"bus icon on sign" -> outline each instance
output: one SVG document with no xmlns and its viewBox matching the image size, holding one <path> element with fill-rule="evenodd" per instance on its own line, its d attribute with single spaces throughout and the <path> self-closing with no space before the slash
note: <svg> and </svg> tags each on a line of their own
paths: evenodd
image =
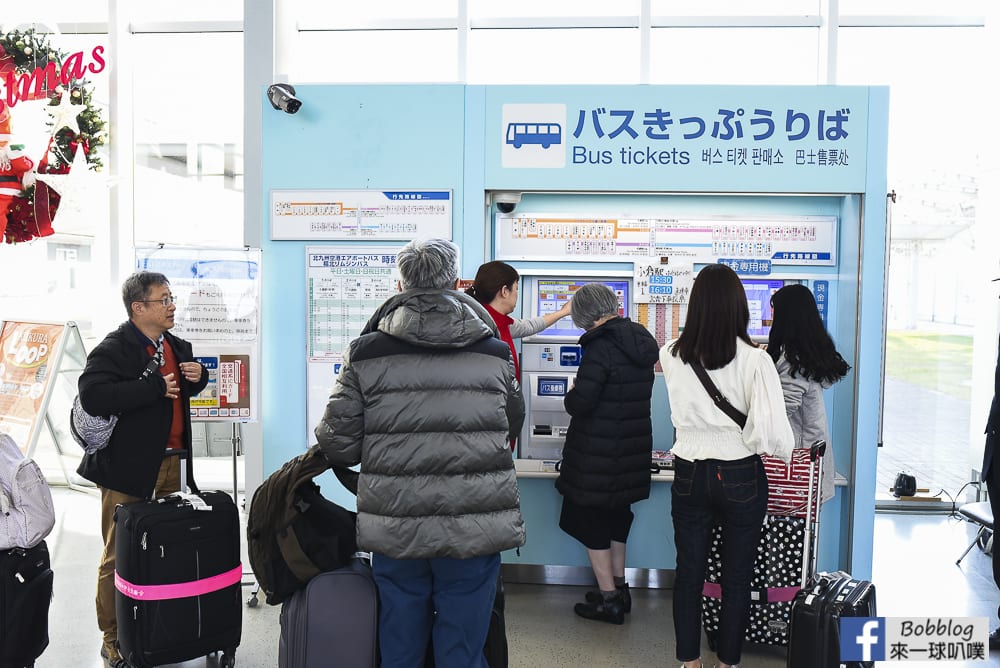
<svg viewBox="0 0 1000 668">
<path fill-rule="evenodd" d="M 506 143 L 518 149 L 527 144 L 534 144 L 539 145 L 544 149 L 548 149 L 551 145 L 562 144 L 562 127 L 557 123 L 530 123 L 512 122 L 507 125 Z"/>
</svg>

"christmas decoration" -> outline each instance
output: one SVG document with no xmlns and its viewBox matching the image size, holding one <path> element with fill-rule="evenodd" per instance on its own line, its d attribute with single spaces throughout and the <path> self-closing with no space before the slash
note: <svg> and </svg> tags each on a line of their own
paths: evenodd
<svg viewBox="0 0 1000 668">
<path fill-rule="evenodd" d="M 60 202 L 60 189 L 70 191 L 78 180 L 66 177 L 71 171 L 101 170 L 102 165 L 97 149 L 106 143 L 105 122 L 99 109 L 93 105 L 91 86 L 84 76 L 88 73 L 98 73 L 104 69 L 103 46 L 95 47 L 90 55 L 92 61 L 88 65 L 83 52 L 68 54 L 50 45 L 47 35 L 28 29 L 0 34 L 0 119 L 6 113 L 8 117 L 6 130 L 0 120 L 0 236 L 8 243 L 17 243 L 53 234 L 52 223 Z M 17 102 L 49 99 L 46 110 L 51 118 L 48 148 L 36 161 L 18 151 L 15 143 Z M 37 181 L 31 168 L 37 163 Z"/>
<path fill-rule="evenodd" d="M 72 102 L 72 95 L 67 95 L 64 90 L 57 105 L 49 106 L 47 110 L 53 121 L 52 126 L 55 133 L 63 128 L 67 128 L 75 134 L 79 134 L 80 130 L 77 119 L 84 109 L 84 104 L 77 104 Z"/>
<path fill-rule="evenodd" d="M 24 175 L 32 169 L 34 165 L 33 161 L 23 154 L 23 147 L 19 145 L 11 145 L 10 140 L 12 135 L 11 116 L 9 108 L 4 108 L 0 113 L 0 237 L 3 237 L 7 222 L 8 212 L 15 199 L 19 196 L 23 188 Z"/>
</svg>

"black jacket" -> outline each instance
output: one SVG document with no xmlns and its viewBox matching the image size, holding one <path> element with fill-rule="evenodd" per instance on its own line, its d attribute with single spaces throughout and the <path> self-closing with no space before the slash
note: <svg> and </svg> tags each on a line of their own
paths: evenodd
<svg viewBox="0 0 1000 668">
<path fill-rule="evenodd" d="M 119 414 L 119 419 L 107 447 L 93 454 L 86 454 L 76 472 L 101 487 L 147 499 L 153 494 L 159 469 L 169 436 L 173 410 L 171 400 L 165 397 L 166 383 L 158 372 L 139 380 L 140 375 L 151 358 L 146 349 L 147 340 L 128 321 L 112 332 L 89 354 L 85 368 L 79 379 L 78 386 L 81 405 L 91 415 Z M 188 400 L 207 386 L 208 374 L 203 368 L 201 380 L 193 384 L 179 376 L 180 397 L 184 419 L 184 443 L 187 450 L 191 449 L 191 425 Z M 193 361 L 191 344 L 166 332 L 165 336 L 179 363 Z"/>
<path fill-rule="evenodd" d="M 981 480 L 986 481 L 992 464 L 995 446 L 1000 446 L 1000 349 L 998 349 L 998 358 L 995 373 L 995 390 L 987 423 L 985 431 L 986 436 L 983 465 L 981 471 Z"/>
<path fill-rule="evenodd" d="M 574 386 L 566 395 L 564 405 L 571 418 L 556 487 L 569 501 L 585 507 L 620 508 L 649 496 L 652 437 L 650 405 L 655 366 L 659 352 L 656 340 L 645 328 L 625 318 L 615 318 L 583 335 L 580 339 L 583 355 Z"/>
</svg>

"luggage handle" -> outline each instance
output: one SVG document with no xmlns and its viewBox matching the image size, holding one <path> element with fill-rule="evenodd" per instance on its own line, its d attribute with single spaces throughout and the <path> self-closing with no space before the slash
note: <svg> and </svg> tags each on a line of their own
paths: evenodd
<svg viewBox="0 0 1000 668">
<path fill-rule="evenodd" d="M 815 476 L 810 472 L 808 483 L 806 524 L 803 544 L 805 552 L 803 556 L 800 578 L 800 587 L 805 588 L 811 573 L 816 573 L 818 557 L 818 532 L 822 476 L 823 472 L 823 460 L 827 445 L 825 440 L 819 439 L 810 446 L 810 462 L 818 463 Z"/>
<path fill-rule="evenodd" d="M 164 453 L 164 459 L 176 456 L 186 459 L 186 466 L 182 466 L 180 470 L 180 491 L 185 492 L 188 487 L 192 493 L 197 495 L 202 494 L 194 479 L 193 472 L 193 458 L 191 450 L 187 449 L 171 449 L 167 448 Z"/>
<path fill-rule="evenodd" d="M 814 463 L 818 458 L 822 458 L 825 454 L 827 446 L 826 441 L 821 439 L 814 442 L 810 448 L 810 460 Z"/>
</svg>

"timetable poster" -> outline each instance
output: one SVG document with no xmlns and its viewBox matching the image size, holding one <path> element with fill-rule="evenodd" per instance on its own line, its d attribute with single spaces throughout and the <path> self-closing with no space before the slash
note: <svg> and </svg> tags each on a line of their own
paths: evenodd
<svg viewBox="0 0 1000 668">
<path fill-rule="evenodd" d="M 347 252 L 335 247 L 307 247 L 307 285 L 307 442 L 312 442 L 311 432 L 322 416 L 326 403 L 340 370 L 343 356 L 352 340 L 357 337 L 378 307 L 397 291 L 396 248 L 366 248 Z"/>
<path fill-rule="evenodd" d="M 769 275 L 773 265 L 806 266 L 835 266 L 837 259 L 837 216 L 771 216 L 758 218 L 722 216 L 690 217 L 671 217 L 667 215 L 589 215 L 525 212 L 516 214 L 496 216 L 495 243 L 497 259 L 512 261 L 614 261 L 651 262 L 664 258 L 695 264 L 725 263 L 741 274 Z"/>
<path fill-rule="evenodd" d="M 359 190 L 271 190 L 270 230 L 272 240 L 349 240 L 382 243 L 388 240 L 411 240 L 419 238 L 452 238 L 452 194 L 450 190 L 397 190 L 389 191 L 365 189 Z"/>
</svg>

